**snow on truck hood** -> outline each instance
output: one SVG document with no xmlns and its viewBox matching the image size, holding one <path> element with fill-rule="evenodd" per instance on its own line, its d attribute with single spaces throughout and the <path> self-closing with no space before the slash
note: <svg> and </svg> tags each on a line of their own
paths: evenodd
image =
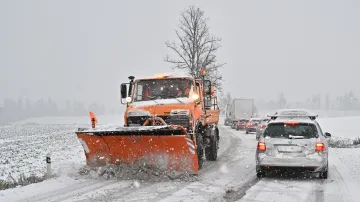
<svg viewBox="0 0 360 202">
<path fill-rule="evenodd" d="M 189 98 L 176 98 L 178 99 L 173 98 L 171 99 L 162 99 L 156 100 L 142 101 L 134 102 L 130 103 L 130 106 L 135 106 L 139 107 L 146 106 L 156 105 L 167 104 L 188 104 L 193 102 L 193 100 Z"/>
</svg>

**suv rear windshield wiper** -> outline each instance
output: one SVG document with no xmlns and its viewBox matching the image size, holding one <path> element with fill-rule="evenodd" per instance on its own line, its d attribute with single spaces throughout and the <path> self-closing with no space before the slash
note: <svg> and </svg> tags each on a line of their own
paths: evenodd
<svg viewBox="0 0 360 202">
<path fill-rule="evenodd" d="M 304 136 L 297 136 L 289 135 L 289 139 L 304 139 Z"/>
</svg>

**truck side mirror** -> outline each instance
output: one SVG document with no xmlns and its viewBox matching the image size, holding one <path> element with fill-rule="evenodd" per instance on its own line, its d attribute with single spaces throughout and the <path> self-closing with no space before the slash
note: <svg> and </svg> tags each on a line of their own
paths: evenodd
<svg viewBox="0 0 360 202">
<path fill-rule="evenodd" d="M 211 81 L 209 80 L 204 80 L 203 85 L 205 95 L 212 95 Z"/>
<path fill-rule="evenodd" d="M 121 83 L 121 97 L 122 99 L 126 99 L 127 97 L 127 86 L 124 82 L 122 85 Z"/>
</svg>

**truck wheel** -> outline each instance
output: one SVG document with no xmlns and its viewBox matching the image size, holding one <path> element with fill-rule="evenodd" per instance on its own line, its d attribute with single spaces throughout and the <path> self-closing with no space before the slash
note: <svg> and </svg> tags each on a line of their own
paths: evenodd
<svg viewBox="0 0 360 202">
<path fill-rule="evenodd" d="M 211 161 L 216 161 L 217 159 L 218 145 L 218 141 L 216 136 L 212 136 L 210 140 L 210 146 L 206 148 L 205 147 L 205 152 L 206 160 Z"/>
<path fill-rule="evenodd" d="M 202 167 L 204 162 L 204 151 L 202 143 L 202 138 L 198 136 L 197 135 L 196 142 L 196 146 L 197 144 L 196 151 L 196 152 L 198 156 L 198 161 L 199 171 Z"/>
<path fill-rule="evenodd" d="M 203 140 L 201 132 L 201 128 L 200 131 L 198 128 L 196 135 L 196 142 L 197 148 L 196 148 L 198 159 L 198 166 L 199 170 L 202 168 L 204 159 L 203 160 L 204 153 L 203 144 Z"/>
</svg>

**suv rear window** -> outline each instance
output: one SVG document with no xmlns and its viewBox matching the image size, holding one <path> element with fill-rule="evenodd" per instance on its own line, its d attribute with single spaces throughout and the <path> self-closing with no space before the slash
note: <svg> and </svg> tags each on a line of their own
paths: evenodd
<svg viewBox="0 0 360 202">
<path fill-rule="evenodd" d="M 314 124 L 306 123 L 290 124 L 286 125 L 285 123 L 271 123 L 273 124 L 269 124 L 264 132 L 264 137 L 269 136 L 267 137 L 278 138 L 289 138 L 290 134 L 292 136 L 300 136 L 304 138 L 305 139 L 313 138 L 317 138 L 318 136 L 317 128 Z"/>
<path fill-rule="evenodd" d="M 261 120 L 258 120 L 254 119 L 256 120 L 252 120 L 249 122 L 256 123 L 260 123 Z"/>
</svg>

